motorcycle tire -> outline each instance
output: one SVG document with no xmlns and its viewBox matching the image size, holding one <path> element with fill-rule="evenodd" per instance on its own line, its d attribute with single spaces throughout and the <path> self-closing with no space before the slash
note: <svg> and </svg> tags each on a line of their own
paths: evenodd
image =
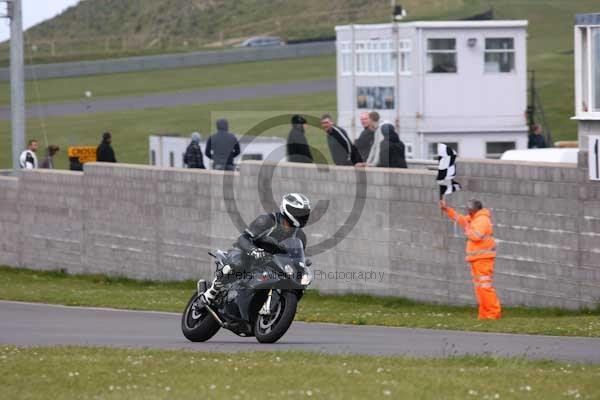
<svg viewBox="0 0 600 400">
<path fill-rule="evenodd" d="M 288 291 L 283 291 L 280 296 L 280 304 L 277 309 L 275 315 L 269 316 L 257 315 L 254 324 L 254 334 L 259 343 L 273 343 L 279 340 L 287 331 L 293 322 L 296 312 L 298 299 L 295 293 Z"/>
<path fill-rule="evenodd" d="M 181 326 L 183 335 L 189 340 L 193 342 L 203 342 L 208 340 L 214 336 L 219 331 L 220 326 L 211 314 L 205 309 L 193 309 L 193 305 L 198 298 L 198 294 L 196 292 L 188 302 L 182 316 Z"/>
</svg>

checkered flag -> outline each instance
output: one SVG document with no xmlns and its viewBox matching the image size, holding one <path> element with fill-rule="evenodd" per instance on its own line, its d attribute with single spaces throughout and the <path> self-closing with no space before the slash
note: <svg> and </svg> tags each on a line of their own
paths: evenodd
<svg viewBox="0 0 600 400">
<path fill-rule="evenodd" d="M 456 177 L 456 165 L 455 165 L 457 154 L 452 148 L 447 145 L 442 143 L 438 143 L 437 148 L 439 161 L 438 168 L 437 182 L 440 187 L 440 200 L 445 196 L 461 189 L 461 185 L 453 179 Z"/>
</svg>

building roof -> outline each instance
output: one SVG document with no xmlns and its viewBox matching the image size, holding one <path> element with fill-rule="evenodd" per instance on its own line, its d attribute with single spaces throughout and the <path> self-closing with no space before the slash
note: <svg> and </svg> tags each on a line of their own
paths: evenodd
<svg viewBox="0 0 600 400">
<path fill-rule="evenodd" d="M 508 28 L 523 28 L 528 26 L 528 20 L 485 20 L 483 21 L 425 21 L 403 22 L 398 23 L 399 27 L 408 27 L 426 29 L 455 29 Z M 336 31 L 350 30 L 353 25 L 355 30 L 383 29 L 390 29 L 396 24 L 388 23 L 383 24 L 369 24 L 336 26 Z"/>
<path fill-rule="evenodd" d="M 577 14 L 575 18 L 575 25 L 600 25 L 600 13 L 593 13 L 589 14 Z"/>
</svg>

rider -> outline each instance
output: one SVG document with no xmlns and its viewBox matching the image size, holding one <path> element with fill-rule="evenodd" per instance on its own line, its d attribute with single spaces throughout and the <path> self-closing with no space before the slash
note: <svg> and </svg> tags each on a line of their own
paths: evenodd
<svg viewBox="0 0 600 400">
<path fill-rule="evenodd" d="M 255 262 L 260 262 L 267 255 L 267 251 L 261 247 L 260 241 L 268 237 L 275 239 L 278 243 L 288 238 L 295 236 L 302 241 L 304 248 L 306 248 L 306 236 L 301 228 L 305 226 L 309 218 L 311 209 L 310 202 L 308 198 L 304 195 L 299 193 L 290 193 L 283 196 L 280 206 L 280 211 L 276 213 L 272 213 L 261 215 L 254 220 L 239 237 L 234 245 L 242 250 L 246 254 L 245 260 L 249 259 Z M 225 265 L 222 271 L 213 281 L 211 286 L 202 296 L 203 301 L 208 304 L 217 296 L 223 285 L 222 278 L 227 275 L 232 273 L 234 269 L 229 265 Z"/>
</svg>

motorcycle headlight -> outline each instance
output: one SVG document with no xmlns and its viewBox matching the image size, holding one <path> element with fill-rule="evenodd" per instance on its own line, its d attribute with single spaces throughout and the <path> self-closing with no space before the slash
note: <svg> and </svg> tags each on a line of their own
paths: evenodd
<svg viewBox="0 0 600 400">
<path fill-rule="evenodd" d="M 284 267 L 285 272 L 289 275 L 287 276 L 293 276 L 295 271 L 294 272 L 294 268 L 291 265 L 287 264 Z"/>
<path fill-rule="evenodd" d="M 312 271 L 309 267 L 304 267 L 304 273 L 302 276 L 301 281 L 301 285 L 306 286 L 310 285 L 312 282 L 314 278 L 314 275 Z"/>
</svg>

